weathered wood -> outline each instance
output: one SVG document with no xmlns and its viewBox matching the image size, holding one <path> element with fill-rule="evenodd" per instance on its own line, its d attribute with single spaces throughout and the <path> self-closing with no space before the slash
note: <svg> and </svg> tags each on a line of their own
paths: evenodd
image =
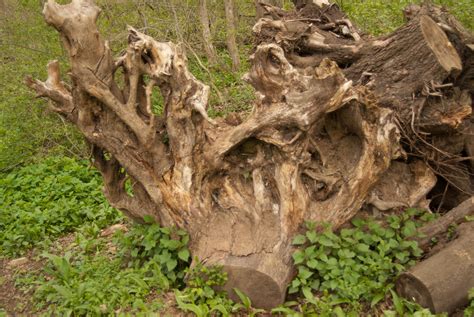
<svg viewBox="0 0 474 317">
<path fill-rule="evenodd" d="M 474 222 L 468 222 L 459 226 L 459 237 L 438 253 L 431 257 L 421 262 L 399 277 L 396 283 L 396 287 L 397 293 L 407 299 L 415 302 L 424 307 L 428 308 L 434 313 L 452 313 L 457 309 L 468 304 L 468 292 L 474 285 Z"/>
<path fill-rule="evenodd" d="M 414 207 L 428 209 L 428 202 L 426 198 L 427 194 L 431 191 L 437 182 L 437 178 L 428 166 L 423 162 L 418 160 L 409 164 L 398 162 L 393 162 L 389 168 L 375 185 L 368 198 L 367 203 L 372 205 L 380 211 L 385 211 L 397 208 L 405 208 Z"/>
<path fill-rule="evenodd" d="M 455 208 L 451 210 L 441 217 L 437 219 L 418 229 L 420 236 L 414 238 L 414 240 L 418 242 L 419 247 L 425 250 L 430 246 L 433 238 L 443 233 L 447 232 L 449 227 L 453 225 L 459 224 L 466 221 L 466 217 L 474 215 L 474 197 L 471 197 Z"/>
<path fill-rule="evenodd" d="M 395 43 L 364 38 L 337 7 L 316 0 L 293 13 L 265 4 L 266 15 L 254 27 L 260 42 L 251 58 L 251 69 L 244 77 L 256 90 L 256 99 L 252 111 L 245 120 L 210 119 L 207 114 L 209 87 L 196 79 L 187 69 L 185 54 L 181 46 L 158 41 L 129 27 L 128 48 L 122 56 L 114 59 L 107 44 L 99 34 L 96 23 L 100 10 L 89 0 L 73 0 L 70 4 L 60 5 L 48 0 L 43 11 L 47 22 L 58 30 L 71 62 L 71 86 L 61 82 L 58 63 L 50 64 L 46 82 L 28 79 L 27 83 L 38 95 L 55 101 L 53 109 L 77 126 L 92 146 L 93 162 L 104 178 L 104 193 L 111 204 L 139 222 L 147 214 L 163 225 L 185 228 L 190 233 L 192 254 L 207 264 L 221 264 L 229 274 L 228 290 L 237 287 L 249 295 L 257 306 L 269 308 L 282 302 L 293 273 L 290 241 L 305 220 L 324 221 L 338 227 L 354 216 L 369 199 L 370 192 L 395 159 L 401 157 L 400 134 L 393 109 L 399 110 L 394 103 L 381 108 L 378 99 L 386 98 L 370 83 L 372 77 L 394 89 L 400 81 L 413 84 L 417 70 L 409 69 L 409 79 L 389 77 L 402 68 L 399 64 L 389 68 L 379 64 L 391 62 L 388 55 L 398 63 L 415 66 L 415 62 L 401 59 L 393 52 L 401 47 Z M 393 41 L 404 41 L 404 47 L 412 44 L 425 54 L 433 65 L 425 63 L 421 72 L 438 80 L 456 75 L 460 68 L 453 52 L 430 17 L 416 17 L 392 35 Z M 152 92 L 157 89 L 164 99 L 164 114 L 157 116 L 152 110 Z M 354 64 L 365 65 L 368 55 L 379 63 L 372 71 L 378 74 L 365 74 L 361 66 L 356 72 Z M 417 88 L 403 87 L 400 97 L 412 93 L 421 99 Z M 124 74 L 124 85 L 119 86 L 113 77 L 118 70 Z M 410 197 L 410 201 L 421 201 L 425 191 L 421 190 Z M 413 184 L 431 179 L 427 173 L 424 177 L 413 176 Z M 133 196 L 125 188 L 126 180 L 131 180 Z M 453 122 L 459 120 L 459 109 L 455 109 Z M 354 76 L 355 81 L 348 80 L 344 73 Z M 226 1 L 226 9 L 232 8 L 231 1 Z M 411 109 L 415 102 L 411 100 L 407 107 Z M 321 14 L 316 19 L 311 17 L 314 13 Z M 314 59 L 307 64 L 306 57 Z"/>
<path fill-rule="evenodd" d="M 422 15 L 396 31 L 378 45 L 374 45 L 370 50 L 348 68 L 345 73 L 349 78 L 366 84 L 379 98 L 381 104 L 396 110 L 402 118 L 408 121 L 414 111 L 420 111 L 421 109 L 406 108 L 406 104 L 412 103 L 414 93 L 424 91 L 431 92 L 425 86 L 430 82 L 441 84 L 451 76 L 455 78 L 461 73 L 462 69 L 461 59 L 446 35 L 436 23 L 428 15 Z"/>
<path fill-rule="evenodd" d="M 409 6 L 405 12 L 408 22 L 403 26 L 391 34 L 377 38 L 368 37 L 360 33 L 355 26 L 351 24 L 336 5 L 318 4 L 314 1 L 293 1 L 299 8 L 298 15 L 280 13 L 276 18 L 269 16 L 255 25 L 254 30 L 259 41 L 263 43 L 276 42 L 284 49 L 289 61 L 296 67 L 316 67 L 325 58 L 329 58 L 337 62 L 348 78 L 353 80 L 356 84 L 365 86 L 376 95 L 381 105 L 395 110 L 402 133 L 402 142 L 409 157 L 424 160 L 435 173 L 449 183 L 448 196 L 462 199 L 474 193 L 463 159 L 466 155 L 463 150 L 451 152 L 442 149 L 434 143 L 447 144 L 453 136 L 463 135 L 466 140 L 473 136 L 463 132 L 463 125 L 470 117 L 472 112 L 474 84 L 473 50 L 470 48 L 474 42 L 473 35 L 445 10 L 433 5 Z M 465 141 L 468 146 L 473 141 Z"/>
</svg>

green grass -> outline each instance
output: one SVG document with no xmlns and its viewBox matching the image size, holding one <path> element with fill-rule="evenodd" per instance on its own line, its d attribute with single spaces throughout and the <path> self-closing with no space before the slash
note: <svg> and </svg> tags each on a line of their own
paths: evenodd
<svg viewBox="0 0 474 317">
<path fill-rule="evenodd" d="M 38 160 L 45 156 L 66 153 L 71 156 L 85 156 L 83 141 L 74 128 L 61 122 L 57 116 L 46 111 L 46 101 L 35 99 L 33 95 L 23 83 L 24 78 L 28 75 L 45 80 L 46 72 L 46 65 L 50 59 L 60 59 L 64 73 L 67 67 L 58 37 L 54 30 L 46 25 L 41 14 L 41 7 L 38 1 L 19 1 L 14 4 L 15 10 L 8 10 L 6 15 L 0 13 L 0 79 L 0 171 L 8 170 L 26 161 Z"/>
<path fill-rule="evenodd" d="M 155 224 L 133 226 L 129 232 L 116 235 L 112 244 L 110 240 L 98 237 L 98 231 L 79 231 L 71 248 L 61 255 L 46 253 L 42 255 L 47 261 L 43 271 L 34 275 L 28 274 L 18 279 L 18 283 L 24 287 L 36 285 L 34 296 L 36 309 L 46 315 L 76 316 L 103 315 L 112 315 L 120 313 L 134 314 L 139 312 L 148 313 L 161 309 L 164 305 L 159 296 L 171 288 L 183 286 L 184 271 L 189 265 L 189 252 L 187 248 L 187 234 L 182 231 L 159 227 Z M 149 299 L 154 295 L 158 300 Z"/>
<path fill-rule="evenodd" d="M 393 31 L 404 23 L 402 11 L 406 6 L 412 3 L 419 3 L 423 1 L 417 0 L 381 1 L 380 0 L 335 0 L 339 5 L 357 25 L 365 31 L 371 34 L 376 35 L 386 34 Z M 453 14 L 470 30 L 474 30 L 473 8 L 473 4 L 471 0 L 461 0 L 457 1 L 449 0 L 434 0 L 433 3 L 444 6 Z"/>
<path fill-rule="evenodd" d="M 38 272 L 20 274 L 17 278 L 16 284 L 25 290 L 34 289 L 34 313 L 49 316 L 54 315 L 67 316 L 130 315 L 159 313 L 167 309 L 164 294 L 174 292 L 177 307 L 184 312 L 191 312 L 200 317 L 210 316 L 211 312 L 216 316 L 227 316 L 232 313 L 240 313 L 253 317 L 259 310 L 252 308 L 250 299 L 237 289 L 236 291 L 243 304 L 232 302 L 224 292 L 213 289 L 217 286 L 223 286 L 228 277 L 219 266 L 207 267 L 197 261 L 195 266 L 190 268 L 189 250 L 187 248 L 188 236 L 183 230 L 164 228 L 152 223 L 142 225 L 136 224 L 126 233 L 118 231 L 111 242 L 108 238 L 99 237 L 99 231 L 89 227 L 85 227 L 76 233 L 74 242 L 69 245 L 51 249 L 51 253 L 44 253 L 40 256 L 47 260 L 44 268 Z M 186 285 L 183 283 L 186 274 Z"/>
<path fill-rule="evenodd" d="M 100 191 L 100 179 L 96 172 L 88 169 L 86 162 L 65 158 L 50 158 L 39 164 L 32 164 L 5 175 L 0 179 L 0 231 L 1 251 L 3 256 L 17 256 L 33 246 L 45 251 L 41 255 L 45 260 L 45 267 L 38 272 L 17 276 L 17 285 L 34 291 L 33 299 L 36 312 L 48 315 L 75 315 L 151 314 L 166 311 L 170 294 L 174 293 L 177 307 L 186 312 L 192 312 L 198 316 L 219 315 L 225 316 L 232 313 L 239 313 L 251 316 L 259 312 L 245 295 L 237 291 L 243 303 L 234 303 L 222 292 L 216 291 L 213 287 L 223 285 L 227 277 L 219 267 L 205 267 L 196 259 L 194 268 L 190 268 L 189 236 L 185 231 L 172 228 L 163 228 L 146 218 L 147 224 L 131 226 L 127 232 L 117 232 L 113 239 L 100 237 L 101 229 L 121 218 L 105 201 Z M 297 250 L 292 256 L 298 273 L 289 288 L 289 302 L 273 311 L 295 316 L 315 315 L 322 316 L 357 316 L 363 313 L 372 312 L 387 316 L 404 315 L 431 316 L 426 310 L 397 296 L 392 290 L 397 275 L 416 262 L 421 253 L 415 242 L 408 240 L 420 225 L 431 219 L 432 215 L 412 208 L 399 215 L 391 215 L 382 220 L 354 219 L 351 226 L 336 232 L 326 225 L 307 223 L 307 230 L 293 239 Z M 75 230 L 73 243 L 46 243 Z M 382 308 L 377 306 L 383 302 Z"/>
<path fill-rule="evenodd" d="M 15 170 L 7 174 L 2 174 L 0 178 L 0 255 L 17 256 L 29 249 L 40 244 L 44 244 L 59 236 L 72 231 L 85 224 L 92 224 L 100 229 L 121 219 L 121 215 L 107 203 L 101 192 L 101 178 L 97 172 L 88 168 L 87 162 L 64 158 L 49 158 L 40 163 L 29 165 Z"/>
</svg>

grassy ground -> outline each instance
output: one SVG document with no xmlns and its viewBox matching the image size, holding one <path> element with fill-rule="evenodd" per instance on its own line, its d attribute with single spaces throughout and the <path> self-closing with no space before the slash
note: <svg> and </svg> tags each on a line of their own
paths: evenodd
<svg viewBox="0 0 474 317">
<path fill-rule="evenodd" d="M 420 4 L 424 1 L 418 0 L 380 1 L 381 0 L 338 0 L 336 1 L 355 23 L 365 31 L 371 34 L 378 35 L 385 34 L 391 32 L 404 23 L 402 11 L 407 5 L 414 3 Z M 471 0 L 461 0 L 457 1 L 449 0 L 432 0 L 433 3 L 444 6 L 464 24 L 469 29 L 474 30 L 473 8 L 473 4 Z"/>
</svg>

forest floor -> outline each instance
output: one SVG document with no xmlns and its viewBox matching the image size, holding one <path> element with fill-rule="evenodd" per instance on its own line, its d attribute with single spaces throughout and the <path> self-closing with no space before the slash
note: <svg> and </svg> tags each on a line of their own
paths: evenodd
<svg viewBox="0 0 474 317">
<path fill-rule="evenodd" d="M 35 291 L 35 287 L 30 284 L 26 285 L 20 282 L 21 278 L 27 276 L 42 276 L 47 279 L 50 278 L 43 272 L 48 261 L 40 255 L 45 250 L 36 249 L 32 249 L 21 257 L 15 259 L 7 258 L 0 258 L 0 316 L 36 316 L 44 314 L 48 316 L 48 311 L 47 307 L 41 310 L 36 307 L 36 301 L 34 295 Z M 181 311 L 177 306 L 173 292 L 164 292 L 162 293 L 152 292 L 146 298 L 148 303 L 159 301 L 163 303 L 162 309 L 155 313 L 164 316 L 192 316 L 192 314 Z M 59 256 L 63 256 L 67 251 L 72 249 L 75 245 L 75 233 L 71 233 L 57 239 L 49 251 Z M 116 224 L 101 231 L 106 234 L 104 243 L 108 245 L 113 249 L 112 235 L 107 235 L 107 231 L 115 230 Z M 109 249 L 103 253 L 106 254 L 114 251 Z"/>
</svg>

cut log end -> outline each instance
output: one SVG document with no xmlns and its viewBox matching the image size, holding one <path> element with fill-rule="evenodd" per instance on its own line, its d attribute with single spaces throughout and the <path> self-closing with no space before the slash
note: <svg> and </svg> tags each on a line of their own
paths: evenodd
<svg viewBox="0 0 474 317">
<path fill-rule="evenodd" d="M 430 293 L 426 286 L 417 278 L 413 274 L 406 272 L 401 275 L 398 279 L 397 284 L 397 293 L 402 295 L 405 298 L 409 300 L 417 303 L 423 307 L 429 308 L 432 312 L 435 310 L 432 298 Z"/>
<path fill-rule="evenodd" d="M 459 74 L 462 70 L 462 62 L 456 50 L 449 40 L 444 32 L 429 16 L 423 15 L 420 18 L 420 26 L 427 43 L 431 49 L 438 60 L 440 65 L 449 73 L 453 73 Z"/>
<path fill-rule="evenodd" d="M 227 274 L 228 280 L 224 288 L 224 289 L 232 300 L 239 301 L 239 298 L 234 289 L 235 288 L 242 292 L 252 300 L 252 306 L 265 309 L 271 309 L 283 303 L 286 295 L 286 284 L 284 285 L 279 284 L 275 279 L 268 275 L 252 268 L 226 265 L 223 269 Z"/>
<path fill-rule="evenodd" d="M 225 290 L 231 299 L 235 301 L 240 300 L 234 289 L 237 289 L 245 294 L 250 298 L 253 307 L 257 308 L 261 308 L 269 310 L 284 303 L 288 284 L 294 276 L 295 271 L 291 264 L 291 250 L 287 247 L 277 247 L 270 250 L 242 255 L 238 256 L 234 255 L 230 255 L 226 252 L 213 252 L 206 257 L 205 265 L 222 265 L 223 270 L 227 275 L 227 282 L 221 289 Z"/>
</svg>

